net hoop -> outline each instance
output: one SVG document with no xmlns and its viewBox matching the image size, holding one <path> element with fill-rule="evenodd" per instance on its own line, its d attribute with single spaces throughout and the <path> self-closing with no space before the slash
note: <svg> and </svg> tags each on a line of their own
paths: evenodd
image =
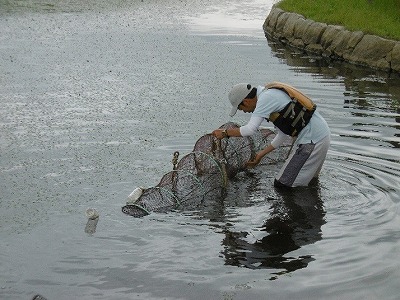
<svg viewBox="0 0 400 300">
<path fill-rule="evenodd" d="M 205 189 L 203 185 L 200 181 L 198 177 L 194 174 L 188 170 L 181 169 L 183 170 L 177 169 L 179 170 L 172 170 L 171 173 L 174 173 L 178 174 L 180 173 L 189 175 L 190 177 L 194 179 L 194 180 L 197 184 L 201 190 L 202 192 L 202 198 L 206 194 Z M 177 200 L 178 198 L 174 193 L 174 191 L 171 191 L 172 195 L 173 193 L 175 197 Z"/>
<path fill-rule="evenodd" d="M 227 185 L 227 178 L 225 170 L 221 167 L 221 163 L 220 163 L 211 155 L 204 152 L 198 151 L 193 151 L 192 153 L 205 155 L 207 157 L 216 165 L 220 172 L 223 186 L 225 188 Z"/>
</svg>

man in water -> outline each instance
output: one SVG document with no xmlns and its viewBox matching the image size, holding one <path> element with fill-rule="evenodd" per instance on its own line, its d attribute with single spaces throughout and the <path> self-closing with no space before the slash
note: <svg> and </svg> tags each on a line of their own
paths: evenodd
<svg viewBox="0 0 400 300">
<path fill-rule="evenodd" d="M 250 84 L 242 83 L 233 86 L 228 97 L 232 107 L 230 117 L 234 116 L 238 110 L 248 113 L 252 113 L 250 120 L 247 124 L 239 128 L 223 129 L 215 129 L 212 134 L 219 139 L 232 137 L 247 136 L 253 135 L 265 119 L 272 121 L 276 128 L 276 135 L 269 145 L 256 154 L 255 158 L 247 163 L 247 167 L 256 167 L 263 157 L 281 145 L 290 135 L 294 140 L 294 146 L 289 156 L 280 171 L 275 178 L 274 185 L 278 187 L 286 187 L 307 186 L 313 178 L 317 178 L 325 160 L 330 143 L 330 131 L 326 122 L 316 109 L 314 103 L 306 96 L 291 86 L 280 83 L 275 83 L 265 86 L 259 86 L 255 87 Z"/>
</svg>

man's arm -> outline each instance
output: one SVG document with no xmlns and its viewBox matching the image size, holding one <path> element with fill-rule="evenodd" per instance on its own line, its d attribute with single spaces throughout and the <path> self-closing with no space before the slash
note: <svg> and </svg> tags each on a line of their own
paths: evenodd
<svg viewBox="0 0 400 300">
<path fill-rule="evenodd" d="M 224 129 L 217 129 L 212 132 L 213 135 L 219 139 L 221 139 L 225 137 L 233 137 L 250 136 L 256 133 L 257 130 L 261 124 L 263 122 L 264 118 L 255 116 L 252 116 L 247 124 L 239 128 L 230 128 L 225 130 L 225 132 L 224 133 Z"/>
</svg>

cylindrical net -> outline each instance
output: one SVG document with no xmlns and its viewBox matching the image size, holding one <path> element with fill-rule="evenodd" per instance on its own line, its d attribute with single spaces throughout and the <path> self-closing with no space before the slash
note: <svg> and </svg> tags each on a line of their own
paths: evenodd
<svg viewBox="0 0 400 300">
<path fill-rule="evenodd" d="M 257 151 L 265 147 L 274 136 L 273 132 L 267 129 L 261 129 L 254 136 L 248 137 L 231 137 L 227 139 L 218 140 L 210 134 L 204 135 L 197 141 L 192 152 L 186 155 L 174 166 L 174 170 L 164 175 L 157 186 L 150 188 L 144 190 L 139 197 L 122 208 L 123 213 L 136 217 L 141 217 L 153 212 L 162 212 L 182 207 L 189 208 L 194 208 L 202 203 L 207 198 L 213 198 L 222 196 L 227 185 L 228 178 L 232 178 L 239 172 L 245 169 L 246 163 L 254 157 Z M 220 127 L 226 129 L 239 127 L 236 123 L 226 123 Z"/>
</svg>

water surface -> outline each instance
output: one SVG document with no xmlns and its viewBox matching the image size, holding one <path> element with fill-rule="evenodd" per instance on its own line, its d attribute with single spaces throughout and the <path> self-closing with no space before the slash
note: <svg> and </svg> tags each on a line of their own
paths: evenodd
<svg viewBox="0 0 400 300">
<path fill-rule="evenodd" d="M 400 76 L 323 60 L 266 40 L 261 27 L 274 1 L 144 1 L 130 3 L 102 1 L 33 2 L 29 1 L 0 2 L 0 256 L 0 299 L 29 299 L 38 292 L 49 299 L 346 299 L 396 299 L 398 294 L 399 262 L 399 204 Z M 249 173 L 240 174 L 230 185 L 226 197 L 195 211 L 181 211 L 135 219 L 120 213 L 127 196 L 136 186 L 154 186 L 171 167 L 172 152 L 189 153 L 198 138 L 229 120 L 244 124 L 250 116 L 240 113 L 231 120 L 226 96 L 231 85 L 243 81 L 258 84 L 273 80 L 285 81 L 298 87 L 313 98 L 332 129 L 332 145 L 318 183 L 312 188 L 283 194 L 274 190 L 271 181 L 280 164 L 267 164 Z M 95 207 L 101 215 L 94 235 L 85 233 L 87 207 Z"/>
</svg>

